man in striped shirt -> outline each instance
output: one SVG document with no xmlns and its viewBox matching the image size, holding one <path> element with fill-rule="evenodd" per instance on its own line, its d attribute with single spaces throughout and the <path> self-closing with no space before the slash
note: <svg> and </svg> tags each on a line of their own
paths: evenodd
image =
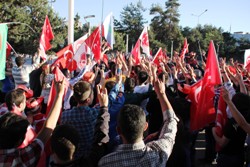
<svg viewBox="0 0 250 167">
<path fill-rule="evenodd" d="M 24 85 L 29 88 L 29 79 L 30 81 L 29 75 L 32 71 L 39 67 L 40 56 L 36 55 L 35 57 L 34 55 L 33 63 L 30 65 L 24 65 L 25 61 L 25 58 L 20 56 L 16 57 L 15 62 L 16 62 L 16 66 L 13 66 L 12 70 L 12 74 L 15 82 L 15 87 L 17 87 L 19 85 Z"/>
</svg>

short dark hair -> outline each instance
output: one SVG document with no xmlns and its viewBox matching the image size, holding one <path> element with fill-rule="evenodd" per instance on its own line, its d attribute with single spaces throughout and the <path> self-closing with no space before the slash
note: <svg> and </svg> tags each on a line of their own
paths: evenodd
<svg viewBox="0 0 250 167">
<path fill-rule="evenodd" d="M 141 84 L 145 82 L 148 78 L 148 76 L 147 72 L 143 71 L 140 71 L 138 75 L 139 84 Z"/>
<path fill-rule="evenodd" d="M 25 97 L 24 92 L 23 90 L 19 89 L 15 89 L 10 91 L 6 94 L 5 99 L 5 101 L 8 109 L 10 112 L 13 108 L 12 109 L 13 105 L 19 106 L 24 100 Z"/>
<path fill-rule="evenodd" d="M 116 84 L 116 82 L 112 81 L 108 81 L 107 83 L 106 81 L 105 88 L 107 89 L 108 95 L 110 93 L 112 89 Z"/>
<path fill-rule="evenodd" d="M 15 58 L 16 65 L 19 67 L 25 63 L 25 61 L 24 57 L 19 56 Z"/>
<path fill-rule="evenodd" d="M 247 121 L 248 122 L 250 123 L 250 105 L 249 107 L 250 100 L 250 96 L 246 94 L 239 92 L 237 93 L 233 96 L 232 101 L 233 102 L 235 106 Z"/>
<path fill-rule="evenodd" d="M 79 82 L 75 84 L 73 90 L 74 90 L 74 94 L 73 95 L 76 101 L 81 104 L 85 103 L 85 101 L 89 96 L 90 98 L 90 96 L 92 92 L 92 88 L 90 84 L 91 83 L 89 83 L 85 81 L 79 81 Z"/>
<path fill-rule="evenodd" d="M 57 155 L 59 159 L 66 161 L 72 160 L 72 158 L 75 152 L 78 147 L 79 139 L 79 135 L 76 129 L 69 125 L 60 125 L 55 128 L 51 137 L 51 148 L 53 152 Z"/>
<path fill-rule="evenodd" d="M 125 81 L 124 85 L 125 91 L 133 91 L 135 86 L 135 82 L 134 78 L 127 78 Z"/>
<path fill-rule="evenodd" d="M 26 119 L 20 116 L 10 112 L 9 112 L 0 117 L 0 149 L 9 149 L 18 147 L 23 141 L 25 139 L 25 135 L 28 127 L 29 125 L 29 121 Z"/>
<path fill-rule="evenodd" d="M 121 110 L 118 115 L 118 126 L 120 129 L 122 134 L 129 143 L 134 143 L 139 137 L 143 136 L 144 128 L 146 121 L 146 117 L 144 112 L 142 108 L 138 106 L 129 104 L 125 105 L 124 106 Z"/>
</svg>

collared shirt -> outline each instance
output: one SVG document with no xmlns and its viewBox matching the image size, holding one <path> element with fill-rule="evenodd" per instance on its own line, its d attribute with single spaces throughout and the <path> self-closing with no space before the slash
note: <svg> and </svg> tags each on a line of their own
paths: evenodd
<svg viewBox="0 0 250 167">
<path fill-rule="evenodd" d="M 99 108 L 91 108 L 87 106 L 82 106 L 78 107 L 75 107 L 70 110 L 67 110 L 62 113 L 61 123 L 64 124 L 70 125 L 75 128 L 78 132 L 80 136 L 79 147 L 80 148 L 76 151 L 75 158 L 78 158 L 83 155 L 87 155 L 91 148 L 91 145 L 93 140 L 95 124 L 99 113 Z"/>
<path fill-rule="evenodd" d="M 10 149 L 0 149 L 0 166 L 3 167 L 8 167 L 12 166 L 19 167 L 36 167 L 37 164 L 43 150 L 44 146 L 41 140 L 37 139 L 36 138 L 33 142 L 26 147 L 21 149 L 16 148 Z"/>
<path fill-rule="evenodd" d="M 103 167 L 120 167 L 124 166 L 133 167 L 138 166 L 149 167 L 165 167 L 168 159 L 172 151 L 175 142 L 175 138 L 177 130 L 177 123 L 178 119 L 173 111 L 167 111 L 163 113 L 164 123 L 158 140 L 150 142 L 145 145 L 143 141 L 133 144 L 123 144 L 118 146 L 117 150 L 112 153 L 105 156 L 99 161 L 98 166 Z"/>
</svg>

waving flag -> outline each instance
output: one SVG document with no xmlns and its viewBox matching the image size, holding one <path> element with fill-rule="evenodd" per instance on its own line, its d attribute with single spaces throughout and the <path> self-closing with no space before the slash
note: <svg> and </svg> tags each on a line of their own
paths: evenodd
<svg viewBox="0 0 250 167">
<path fill-rule="evenodd" d="M 248 50 L 245 50 L 244 59 L 244 66 L 249 72 L 250 70 L 250 49 L 246 49 Z"/>
<path fill-rule="evenodd" d="M 183 61 L 184 60 L 186 52 L 187 54 L 188 52 L 188 47 L 187 38 L 185 38 L 184 41 L 184 43 L 182 51 L 180 55 L 180 57 Z"/>
<path fill-rule="evenodd" d="M 220 74 L 219 69 L 218 62 L 214 46 L 213 41 L 211 41 L 209 47 L 208 55 L 205 72 L 203 79 L 201 81 L 201 89 L 199 94 L 199 98 L 197 100 L 197 108 L 191 111 L 191 115 L 190 113 L 191 119 L 190 128 L 193 130 L 198 130 L 211 123 L 215 121 L 216 115 L 214 106 L 214 102 L 213 100 L 215 95 L 214 90 L 214 86 L 219 85 L 222 83 Z"/>
<path fill-rule="evenodd" d="M 75 54 L 77 51 L 80 47 L 85 41 L 88 37 L 88 34 L 85 34 L 85 35 L 81 37 L 74 42 L 74 45 L 73 48 Z"/>
<path fill-rule="evenodd" d="M 140 62 L 140 41 L 139 38 L 136 44 L 131 53 L 134 57 L 135 61 L 135 63 L 137 66 Z"/>
<path fill-rule="evenodd" d="M 7 38 L 8 28 L 6 24 L 0 24 L 0 80 L 1 80 L 5 79 L 5 75 L 6 59 L 6 54 Z"/>
<path fill-rule="evenodd" d="M 140 41 L 141 48 L 142 46 L 143 53 L 145 53 L 148 57 L 152 56 L 150 54 L 149 41 L 147 27 L 144 27 L 144 28 L 139 38 L 141 42 Z"/>
<path fill-rule="evenodd" d="M 113 49 L 113 44 L 115 43 L 114 34 L 114 27 L 113 20 L 113 16 L 112 11 L 105 19 L 103 23 L 103 34 L 105 38 L 109 44 L 112 49 Z"/>
<path fill-rule="evenodd" d="M 76 52 L 73 58 L 76 62 L 77 64 L 77 66 L 79 70 L 83 69 L 87 62 L 87 58 L 86 53 L 87 55 L 87 50 L 88 46 L 84 43 L 82 43 Z"/>
<path fill-rule="evenodd" d="M 160 66 L 160 64 L 164 58 L 164 55 L 162 51 L 162 48 L 160 47 L 157 52 L 152 61 L 155 63 L 153 64 L 157 64 L 155 65 Z"/>
<path fill-rule="evenodd" d="M 47 14 L 46 17 L 42 30 L 42 33 L 40 39 L 40 44 L 39 46 L 41 51 L 41 55 L 40 55 L 42 59 L 46 59 L 46 55 L 45 52 L 51 48 L 51 46 L 50 42 L 53 38 L 54 40 L 54 35 L 52 31 L 52 27 L 51 27 Z"/>
<path fill-rule="evenodd" d="M 101 59 L 101 51 L 100 36 L 100 26 L 98 26 L 93 32 L 85 41 L 85 42 L 87 45 L 91 50 L 94 55 L 94 58 L 97 62 L 98 61 Z"/>
</svg>

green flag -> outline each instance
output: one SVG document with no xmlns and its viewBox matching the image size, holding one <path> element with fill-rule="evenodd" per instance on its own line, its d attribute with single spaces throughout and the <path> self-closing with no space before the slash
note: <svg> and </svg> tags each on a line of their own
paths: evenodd
<svg viewBox="0 0 250 167">
<path fill-rule="evenodd" d="M 6 24 L 0 24 L 0 80 L 1 80 L 5 79 L 5 75 L 6 59 L 6 54 L 7 38 L 8 28 Z"/>
</svg>

